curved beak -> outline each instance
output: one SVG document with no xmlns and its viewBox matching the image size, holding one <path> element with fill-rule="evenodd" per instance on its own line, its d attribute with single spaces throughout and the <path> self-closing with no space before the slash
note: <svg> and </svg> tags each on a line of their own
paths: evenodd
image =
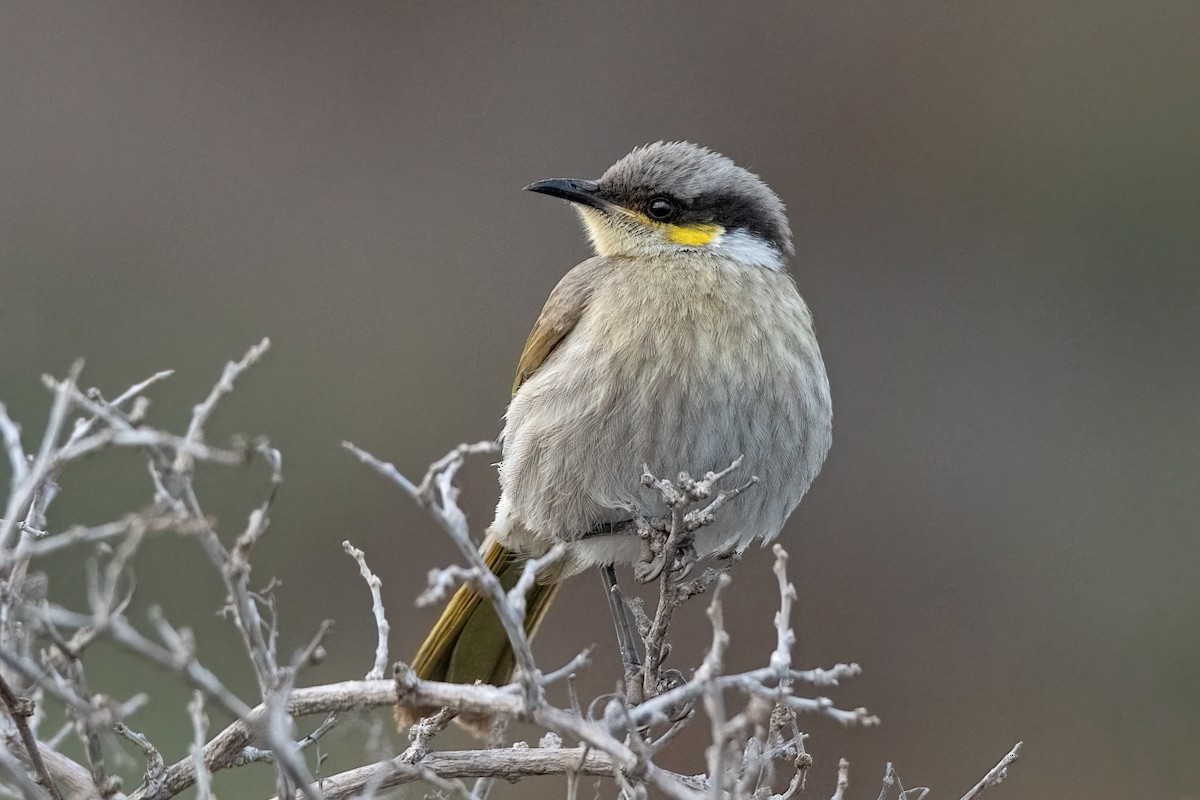
<svg viewBox="0 0 1200 800">
<path fill-rule="evenodd" d="M 599 196 L 600 185 L 594 181 L 578 179 L 563 179 L 559 178 L 539 181 L 526 186 L 525 190 L 544 194 L 577 203 L 603 211 L 608 211 L 611 205 Z"/>
</svg>

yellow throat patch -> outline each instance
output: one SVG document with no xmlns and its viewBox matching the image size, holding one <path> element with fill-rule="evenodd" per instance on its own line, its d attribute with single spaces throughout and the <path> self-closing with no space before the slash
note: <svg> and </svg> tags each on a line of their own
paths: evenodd
<svg viewBox="0 0 1200 800">
<path fill-rule="evenodd" d="M 667 224 L 663 226 L 666 230 L 667 238 L 674 243 L 687 246 L 703 246 L 710 243 L 724 232 L 724 227 L 713 223 L 699 223 L 701 224 L 681 225 Z"/>
</svg>

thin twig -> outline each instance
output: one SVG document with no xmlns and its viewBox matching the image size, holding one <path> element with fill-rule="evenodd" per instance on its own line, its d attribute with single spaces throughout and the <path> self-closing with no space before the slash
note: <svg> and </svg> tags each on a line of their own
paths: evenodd
<svg viewBox="0 0 1200 800">
<path fill-rule="evenodd" d="M 830 800 L 845 800 L 845 794 L 848 789 L 849 783 L 849 762 L 844 758 L 839 759 L 836 789 Z"/>
<path fill-rule="evenodd" d="M 0 770 L 3 770 L 16 785 L 21 794 L 19 796 L 25 800 L 41 800 L 52 796 L 39 783 L 34 781 L 26 771 L 24 765 L 6 748 L 0 745 Z"/>
<path fill-rule="evenodd" d="M 280 454 L 261 439 L 224 448 L 207 445 L 203 431 L 223 396 L 268 347 L 266 339 L 226 367 L 204 400 L 195 405 L 183 436 L 146 426 L 144 390 L 170 373 L 159 373 L 106 402 L 98 390 L 79 391 L 77 365 L 63 381 L 46 380 L 55 397 L 48 426 L 35 458 L 26 458 L 18 427 L 0 405 L 0 435 L 14 478 L 0 526 L 0 573 L 9 580 L 0 602 L 0 664 L 52 702 L 63 703 L 86 739 L 88 768 L 37 742 L 34 726 L 14 713 L 0 756 L 6 786 L 34 797 L 51 797 L 19 760 L 23 750 L 43 761 L 33 772 L 72 799 L 103 795 L 124 800 L 112 781 L 99 736 L 110 729 L 134 743 L 146 757 L 146 779 L 127 800 L 167 800 L 194 785 L 198 799 L 211 800 L 213 772 L 264 761 L 276 769 L 276 790 L 281 797 L 370 797 L 391 786 L 418 781 L 465 800 L 486 800 L 486 789 L 497 781 L 541 774 L 566 775 L 568 796 L 579 796 L 579 775 L 610 776 L 622 798 L 795 800 L 811 764 L 795 714 L 815 712 L 845 723 L 870 724 L 878 721 L 863 709 L 843 710 L 827 698 L 796 696 L 795 686 L 831 687 L 862 672 L 855 663 L 801 671 L 792 666 L 796 593 L 787 576 L 787 553 L 777 546 L 774 570 L 780 592 L 775 642 L 765 667 L 723 675 L 730 634 L 721 606 L 730 560 L 720 559 L 696 578 L 684 581 L 699 559 L 693 541 L 696 531 L 736 508 L 732 502 L 756 480 L 718 492 L 718 484 L 740 466 L 741 460 L 697 480 L 682 472 L 672 481 L 645 475 L 670 514 L 638 523 L 647 549 L 634 574 L 659 582 L 655 614 L 637 618 L 646 654 L 632 706 L 619 695 L 582 708 L 571 685 L 569 708 L 558 708 L 545 689 L 576 674 L 589 660 L 586 650 L 559 669 L 542 674 L 523 628 L 527 594 L 567 552 L 561 545 L 527 559 L 516 585 L 506 591 L 484 563 L 458 500 L 457 475 L 467 455 L 498 452 L 493 441 L 460 445 L 430 466 L 418 484 L 353 444 L 345 447 L 428 510 L 461 551 L 460 565 L 433 571 L 425 598 L 439 597 L 465 581 L 488 600 L 504 626 L 514 652 L 516 683 L 504 687 L 423 682 L 402 666 L 393 681 L 379 679 L 387 667 L 389 630 L 380 583 L 361 551 L 345 543 L 370 591 L 378 639 L 368 680 L 296 689 L 299 672 L 323 657 L 326 622 L 289 661 L 280 661 L 280 616 L 271 579 L 264 588 L 250 586 L 251 556 L 269 528 L 273 498 L 282 479 Z M 227 607 L 258 681 L 259 697 L 247 703 L 198 658 L 192 635 L 153 611 L 149 637 L 125 619 L 135 581 L 135 555 L 148 534 L 170 528 L 194 536 L 225 586 Z M 144 663 L 160 665 L 192 687 L 193 745 L 187 758 L 165 767 L 154 743 L 121 722 L 133 708 L 88 691 L 80 656 L 97 637 L 106 637 Z M 86 455 L 108 448 L 133 448 L 145 454 L 155 500 L 151 508 L 109 523 L 47 535 L 45 516 L 64 468 Z M 412 728 L 412 745 L 398 757 L 375 745 L 366 752 L 378 762 L 326 777 L 312 777 L 302 753 L 333 726 L 336 713 L 354 713 L 398 703 L 405 707 L 442 709 Z M 228 547 L 201 506 L 192 479 L 198 463 L 240 464 L 256 452 L 271 468 L 271 490 Z M 540 746 L 434 752 L 434 737 L 458 714 L 517 720 L 539 726 Z M 671 650 L 667 634 L 676 608 L 715 585 L 711 602 L 712 644 L 692 678 L 664 666 Z M 77 544 L 98 545 L 85 564 L 86 614 L 51 603 L 43 580 L 28 569 L 32 560 Z M 679 732 L 703 713 L 708 716 L 707 774 L 689 777 L 664 769 L 655 760 Z M 1019 745 L 963 799 L 1003 779 Z M 205 703 L 235 718 L 225 729 L 210 737 Z M 296 742 L 295 718 L 316 714 L 328 715 L 314 732 Z M 793 765 L 784 794 L 771 794 L 783 761 Z M 842 767 L 836 798 L 845 800 L 847 775 Z M 32 657 L 44 642 L 44 664 Z"/>
<path fill-rule="evenodd" d="M 16 695 L 4 678 L 0 675 L 0 696 L 19 734 L 28 759 L 37 776 L 37 783 L 45 789 L 54 800 L 62 800 L 61 796 L 56 788 L 44 762 L 35 737 L 29 727 L 28 720 L 34 710 L 31 702 Z"/>
<path fill-rule="evenodd" d="M 51 472 L 54 447 L 60 436 L 70 409 L 70 393 L 69 388 L 73 388 L 82 367 L 82 360 L 72 365 L 67 377 L 56 390 L 49 417 L 40 448 L 31 467 L 24 471 L 24 479 L 13 487 L 6 505 L 5 518 L 0 524 L 0 564 L 3 568 L 0 572 L 11 573 L 13 566 L 5 562 L 5 556 L 14 546 L 13 537 L 19 522 L 31 522 L 30 516 L 35 495 L 42 486 L 42 482 Z M 9 445 L 10 459 L 13 452 Z"/>
<path fill-rule="evenodd" d="M 204 426 L 211 415 L 220 399 L 232 392 L 236 380 L 251 366 L 258 362 L 270 347 L 270 340 L 266 337 L 248 350 L 241 360 L 228 362 L 220 378 L 204 401 L 194 407 L 193 414 L 184 438 L 185 447 L 181 448 L 175 464 L 176 472 L 186 472 L 191 468 L 187 455 L 188 445 L 199 443 L 202 439 Z"/>
<path fill-rule="evenodd" d="M 197 531 L 197 524 L 185 517 L 169 512 L 162 512 L 152 509 L 143 513 L 128 515 L 122 519 L 92 527 L 74 526 L 61 533 L 49 535 L 32 545 L 29 551 L 31 559 L 37 559 L 76 545 L 97 544 L 128 535 L 134 527 L 141 527 L 147 534 L 172 530 L 184 533 Z"/>
<path fill-rule="evenodd" d="M 189 749 L 191 762 L 193 767 L 193 778 L 197 789 L 196 794 L 197 800 L 215 800 L 211 787 L 212 775 L 204 760 L 205 744 L 208 721 L 204 709 L 205 694 L 199 690 L 194 690 L 192 700 L 187 705 L 194 733 L 192 744 Z M 144 788 L 148 791 L 171 791 L 170 784 L 154 786 L 147 784 Z M 164 774 L 164 784 L 169 778 Z"/>
<path fill-rule="evenodd" d="M 25 479 L 28 471 L 28 461 L 21 442 L 21 429 L 10 417 L 4 404 L 0 402 L 0 436 L 3 440 L 11 469 L 11 493 L 14 494 Z"/>
<path fill-rule="evenodd" d="M 374 664 L 365 676 L 367 680 L 383 679 L 388 661 L 388 639 L 390 627 L 386 617 L 381 594 L 381 580 L 368 568 L 363 551 L 355 547 L 348 541 L 342 541 L 343 548 L 358 564 L 361 576 L 366 581 L 372 597 L 372 609 L 375 619 L 377 631 L 377 643 Z"/>
<path fill-rule="evenodd" d="M 146 761 L 146 766 L 143 783 L 148 786 L 157 786 L 162 780 L 165 767 L 161 754 L 145 735 L 132 730 L 124 722 L 118 722 L 114 727 L 114 732 L 134 743 L 142 752 Z"/>
<path fill-rule="evenodd" d="M 725 629 L 722 602 L 722 593 L 732 580 L 727 574 L 722 574 L 716 584 L 707 612 L 711 622 L 713 636 L 710 649 L 693 680 L 704 687 L 702 697 L 706 712 L 709 717 L 713 743 L 707 749 L 708 773 L 710 784 L 710 797 L 714 800 L 719 800 L 723 795 L 727 754 L 728 737 L 724 732 L 726 717 L 723 693 L 719 688 L 708 684 L 709 680 L 721 675 L 724 652 L 731 640 Z"/>
<path fill-rule="evenodd" d="M 1023 742 L 1017 742 L 1014 746 L 978 783 L 961 798 L 961 800 L 973 800 L 977 797 L 988 787 L 1000 784 L 1007 776 L 1007 768 L 1019 758 Z"/>
<path fill-rule="evenodd" d="M 396 703 L 395 684 L 390 680 L 352 681 L 292 690 L 287 702 L 286 712 L 295 717 L 353 711 L 392 706 Z M 245 714 L 237 715 L 237 720 L 211 739 L 203 748 L 203 761 L 209 770 L 216 771 L 235 765 L 254 736 L 251 722 L 262 718 L 267 712 L 265 705 L 260 705 Z M 163 790 L 151 791 L 144 787 L 133 793 L 130 800 L 165 800 L 194 784 L 196 773 L 196 761 L 190 756 L 166 768 Z"/>
<path fill-rule="evenodd" d="M 507 635 L 514 654 L 518 677 L 526 691 L 526 702 L 531 708 L 541 703 L 538 679 L 540 673 L 536 666 L 525 629 L 523 616 L 517 613 L 499 580 L 487 567 L 471 537 L 465 515 L 457 505 L 458 489 L 453 481 L 467 453 L 490 452 L 491 442 L 460 446 L 436 463 L 423 480 L 420 488 L 407 479 L 391 464 L 382 461 L 366 451 L 348 442 L 342 445 L 363 462 L 394 482 L 416 501 L 425 507 L 451 537 L 462 555 L 476 572 L 474 579 L 477 588 L 492 604 Z"/>
<path fill-rule="evenodd" d="M 415 764 L 409 763 L 399 756 L 380 763 L 364 766 L 325 778 L 321 786 L 327 800 L 341 800 L 357 796 L 370 781 L 377 781 L 374 788 L 381 790 L 436 776 L 445 780 L 484 777 L 492 777 L 513 781 L 536 775 L 563 775 L 570 769 L 584 775 L 612 776 L 614 769 L 614 762 L 608 755 L 594 751 L 585 753 L 584 748 L 535 748 L 515 749 L 430 752 Z"/>
<path fill-rule="evenodd" d="M 169 369 L 157 372 L 144 380 L 130 387 L 109 403 L 110 406 L 118 408 L 125 403 L 143 393 L 151 386 L 174 375 L 174 370 Z"/>
</svg>

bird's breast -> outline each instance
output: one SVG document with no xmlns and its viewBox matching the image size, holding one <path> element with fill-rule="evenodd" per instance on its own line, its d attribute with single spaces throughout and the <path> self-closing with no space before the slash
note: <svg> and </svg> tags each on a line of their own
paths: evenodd
<svg viewBox="0 0 1200 800">
<path fill-rule="evenodd" d="M 772 538 L 811 482 L 829 446 L 829 390 L 808 311 L 788 275 L 703 259 L 675 259 L 662 263 L 629 261 L 598 287 L 578 324 L 516 395 L 507 413 L 501 474 L 503 497 L 496 524 L 509 517 L 537 536 L 573 541 L 602 523 L 626 520 L 634 513 L 653 514 L 656 498 L 639 484 L 643 463 L 659 476 L 672 477 L 682 469 L 696 474 L 723 468 L 740 455 L 746 456 L 741 477 L 757 474 L 762 480 L 705 535 L 713 549 L 731 539 L 740 546 L 754 537 Z"/>
</svg>

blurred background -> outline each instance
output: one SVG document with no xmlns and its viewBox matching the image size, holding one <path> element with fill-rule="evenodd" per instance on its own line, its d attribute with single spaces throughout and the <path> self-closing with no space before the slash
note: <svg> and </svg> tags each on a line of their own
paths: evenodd
<svg viewBox="0 0 1200 800">
<path fill-rule="evenodd" d="M 84 382 L 111 395 L 160 368 L 178 373 L 153 391 L 152 422 L 180 428 L 228 361 L 266 334 L 275 346 L 217 412 L 209 440 L 264 433 L 283 451 L 286 477 L 255 575 L 279 577 L 284 649 L 300 646 L 325 616 L 337 620 L 328 661 L 305 682 L 361 676 L 375 647 L 368 593 L 340 542 L 353 539 L 381 577 L 393 625 L 392 656 L 408 659 L 437 612 L 412 608 L 428 569 L 454 560 L 453 546 L 401 495 L 339 448 L 349 438 L 414 475 L 455 444 L 496 435 L 521 344 L 552 285 L 589 251 L 565 205 L 518 191 L 535 178 L 596 175 L 635 145 L 664 138 L 700 141 L 762 175 L 788 204 L 798 249 L 791 268 L 815 316 L 835 398 L 835 445 L 824 472 L 784 532 L 800 596 L 798 659 L 808 666 L 858 660 L 866 673 L 832 695 L 845 707 L 868 706 L 884 723 L 864 731 L 809 718 L 812 797 L 831 793 L 838 757 L 850 758 L 853 796 L 873 797 L 889 759 L 904 782 L 958 797 L 1019 739 L 1027 746 L 998 797 L 1200 798 L 1200 53 L 1200 6 L 1190 2 L 872 2 L 599 4 L 34 3 L 0 9 L 0 396 L 35 443 L 49 404 L 38 377 L 85 357 Z M 173 621 L 196 627 L 202 655 L 248 697 L 253 685 L 195 542 L 171 537 L 149 543 L 141 555 L 140 609 L 158 601 Z M 598 580 L 584 574 L 568 585 L 536 645 L 544 665 L 557 665 L 591 643 L 603 649 L 580 684 L 587 697 L 610 690 L 619 671 Z M 136 456 L 99 458 L 67 476 L 50 527 L 103 522 L 149 501 L 150 488 Z M 176 684 L 101 649 L 89 679 L 94 689 L 122 696 L 149 689 L 157 701 L 134 722 L 178 759 L 190 734 Z M 772 645 L 775 596 L 765 552 L 736 567 L 728 614 L 738 621 L 731 667 L 760 665 Z M 265 469 L 204 473 L 201 487 L 226 536 L 235 536 L 266 487 Z M 677 621 L 675 666 L 696 665 L 708 636 L 699 604 Z M 491 518 L 495 472 L 479 462 L 466 471 L 466 504 L 480 528 Z M 328 772 L 361 763 L 361 722 L 331 733 Z M 267 796 L 270 770 L 252 766 L 217 782 L 222 797 Z M 82 552 L 48 563 L 55 595 L 78 602 Z M 562 782 L 546 780 L 504 796 L 562 796 Z M 703 756 L 682 744 L 672 765 L 698 772 Z"/>
</svg>

